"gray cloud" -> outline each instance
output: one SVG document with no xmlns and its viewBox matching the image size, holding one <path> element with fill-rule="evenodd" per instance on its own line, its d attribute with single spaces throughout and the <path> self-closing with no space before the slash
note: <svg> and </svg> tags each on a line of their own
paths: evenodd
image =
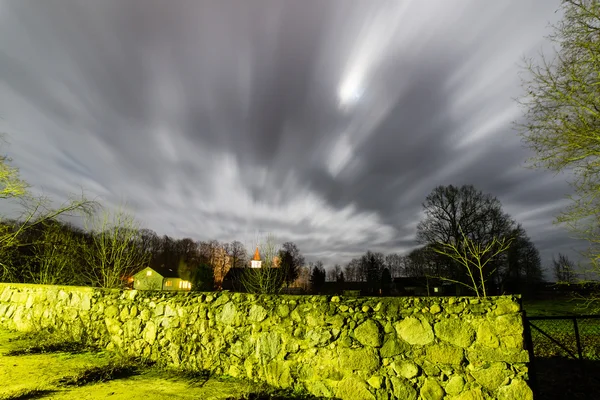
<svg viewBox="0 0 600 400">
<path fill-rule="evenodd" d="M 386 252 L 406 252 L 414 247 L 415 228 L 425 196 L 437 185 L 469 184 L 497 196 L 511 215 L 523 224 L 540 249 L 546 265 L 559 250 L 571 255 L 583 245 L 551 222 L 570 190 L 563 177 L 523 168 L 523 161 L 532 154 L 523 148 L 510 123 L 521 115 L 513 99 L 520 94 L 518 68 L 522 55 L 535 55 L 549 33 L 548 22 L 557 20 L 558 0 L 507 1 L 495 4 L 464 0 L 454 2 L 334 1 L 281 2 L 277 1 L 101 1 L 52 0 L 36 2 L 0 0 L 0 123 L 13 144 L 7 150 L 28 182 L 59 200 L 82 187 L 112 208 L 124 200 L 143 223 L 160 234 L 205 239 L 253 241 L 257 231 L 274 233 L 281 241 L 294 240 L 309 259 L 341 264 L 368 249 Z"/>
</svg>

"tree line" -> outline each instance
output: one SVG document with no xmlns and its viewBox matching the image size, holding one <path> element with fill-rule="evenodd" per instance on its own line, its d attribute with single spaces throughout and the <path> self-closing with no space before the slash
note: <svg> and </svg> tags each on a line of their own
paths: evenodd
<svg viewBox="0 0 600 400">
<path fill-rule="evenodd" d="M 259 246 L 263 265 L 258 271 L 248 268 L 252 254 L 240 241 L 220 242 L 216 240 L 196 241 L 190 238 L 175 239 L 141 227 L 134 217 L 121 210 L 111 213 L 104 211 L 98 203 L 83 198 L 72 200 L 55 209 L 48 208 L 48 199 L 29 197 L 26 184 L 18 179 L 17 171 L 9 167 L 6 159 L 2 159 L 0 174 L 3 198 L 20 198 L 25 211 L 23 220 L 0 220 L 0 280 L 7 282 L 21 282 L 119 287 L 135 273 L 148 266 L 158 271 L 175 271 L 180 278 L 191 281 L 195 290 L 221 289 L 229 272 L 235 288 L 258 293 L 277 293 L 282 287 L 300 286 L 317 292 L 326 280 L 339 282 L 365 282 L 367 293 L 376 294 L 380 289 L 389 287 L 393 279 L 399 277 L 436 277 L 465 286 L 475 294 L 523 292 L 544 279 L 539 253 L 523 227 L 503 211 L 498 199 L 469 185 L 436 187 L 426 198 L 423 207 L 426 216 L 417 226 L 417 241 L 421 246 L 404 255 L 368 251 L 344 265 L 336 264 L 328 272 L 321 261 L 307 263 L 295 243 L 289 241 L 279 245 L 271 234 Z M 559 259 L 554 261 L 554 272 L 558 280 L 574 281 L 573 263 L 560 253 Z M 83 229 L 65 221 L 67 216 L 84 218 Z"/>
</svg>

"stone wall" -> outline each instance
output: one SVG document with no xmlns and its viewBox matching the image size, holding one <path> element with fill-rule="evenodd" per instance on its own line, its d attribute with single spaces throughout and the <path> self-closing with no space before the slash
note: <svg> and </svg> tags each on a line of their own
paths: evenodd
<svg viewBox="0 0 600 400">
<path fill-rule="evenodd" d="M 191 369 L 207 369 L 217 373 L 245 377 L 266 382 L 282 388 L 301 387 L 316 395 L 352 400 L 391 399 L 532 399 L 532 394 L 526 382 L 528 354 L 524 349 L 522 316 L 518 299 L 513 296 L 486 298 L 347 298 L 320 296 L 265 296 L 237 293 L 177 293 L 105 290 L 82 287 L 0 284 L 0 326 L 23 331 L 50 326 L 77 334 L 85 333 L 100 345 Z"/>
</svg>

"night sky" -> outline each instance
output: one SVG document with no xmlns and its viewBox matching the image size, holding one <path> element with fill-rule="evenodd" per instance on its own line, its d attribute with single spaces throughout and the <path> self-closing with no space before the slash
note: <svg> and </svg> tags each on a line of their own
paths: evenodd
<svg viewBox="0 0 600 400">
<path fill-rule="evenodd" d="M 476 188 L 498 197 L 505 211 L 523 225 L 539 250 L 545 267 L 559 251 L 578 261 L 576 250 L 585 248 L 566 229 L 551 223 L 558 212 L 569 204 L 568 175 L 524 168 L 526 159 L 534 155 L 524 147 L 512 123 L 524 114 L 515 99 L 523 94 L 519 77 L 524 56 L 553 53 L 552 43 L 545 39 L 561 16 L 559 0 L 348 1 L 344 0 L 263 1 L 63 0 L 0 0 L 0 131 L 5 132 L 10 145 L 2 147 L 37 194 L 42 192 L 59 202 L 84 188 L 86 194 L 112 209 L 123 202 L 145 227 L 174 237 L 224 241 L 239 240 L 251 248 L 258 236 L 272 232 L 280 243 L 293 240 L 309 262 L 344 263 L 368 250 L 405 253 L 417 246 L 415 235 L 425 197 L 438 185 L 474 184 Z"/>
</svg>

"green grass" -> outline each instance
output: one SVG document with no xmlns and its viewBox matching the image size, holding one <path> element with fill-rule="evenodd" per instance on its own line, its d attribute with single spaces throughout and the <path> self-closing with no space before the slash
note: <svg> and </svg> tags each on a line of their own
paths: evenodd
<svg viewBox="0 0 600 400">
<path fill-rule="evenodd" d="M 523 307 L 527 314 L 527 316 L 533 317 L 534 316 L 565 316 L 578 315 L 593 314 L 593 311 L 586 307 L 585 302 L 580 300 L 564 298 L 565 299 L 541 300 L 523 300 Z"/>
<path fill-rule="evenodd" d="M 589 309 L 583 301 L 579 300 L 565 298 L 567 299 L 539 300 L 523 300 L 523 307 L 528 317 L 565 316 L 592 315 L 594 311 Z M 567 348 L 573 354 L 578 355 L 573 319 L 559 319 L 557 320 L 534 320 L 530 322 Z M 577 321 L 583 357 L 588 360 L 600 360 L 600 319 L 582 319 L 578 318 Z M 569 357 L 568 353 L 545 336 L 532 326 L 531 333 L 536 357 Z"/>
</svg>

